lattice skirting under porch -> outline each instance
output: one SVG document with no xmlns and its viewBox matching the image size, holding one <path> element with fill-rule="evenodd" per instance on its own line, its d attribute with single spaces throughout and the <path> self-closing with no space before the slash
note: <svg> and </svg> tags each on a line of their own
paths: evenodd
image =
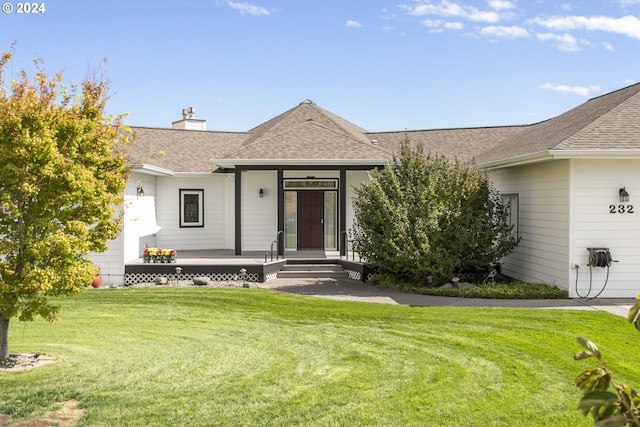
<svg viewBox="0 0 640 427">
<path fill-rule="evenodd" d="M 248 273 L 246 279 L 241 278 L 239 274 L 235 273 L 196 274 L 179 274 L 181 275 L 171 274 L 145 273 L 127 273 L 125 276 L 125 286 L 128 286 L 140 283 L 149 283 L 154 282 L 157 277 L 165 277 L 169 280 L 192 280 L 196 277 L 206 277 L 212 281 L 219 282 L 236 281 L 245 280 L 249 282 L 259 282 L 259 275 L 256 273 Z M 269 280 L 268 275 L 267 276 L 267 280 Z"/>
<path fill-rule="evenodd" d="M 361 280 L 362 276 L 362 273 L 358 271 L 346 269 L 347 268 L 343 268 L 346 273 L 347 273 L 349 278 L 352 279 L 357 280 Z"/>
</svg>

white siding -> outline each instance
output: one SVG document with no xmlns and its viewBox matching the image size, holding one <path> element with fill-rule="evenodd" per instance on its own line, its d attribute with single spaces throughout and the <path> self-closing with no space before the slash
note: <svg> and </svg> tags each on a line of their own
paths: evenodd
<svg viewBox="0 0 640 427">
<path fill-rule="evenodd" d="M 114 285 L 119 286 L 124 285 L 123 240 L 123 233 L 120 233 L 117 238 L 107 242 L 108 250 L 102 253 L 95 253 L 91 254 L 91 260 L 100 270 L 101 275 L 103 279 L 103 285 L 108 286 Z"/>
<path fill-rule="evenodd" d="M 269 251 L 272 242 L 276 240 L 278 212 L 277 195 L 278 188 L 276 171 L 247 171 L 242 174 L 242 215 L 241 219 L 242 229 L 242 251 Z M 265 196 L 259 198 L 259 191 L 262 187 Z"/>
<path fill-rule="evenodd" d="M 572 189 L 572 248 L 570 270 L 572 279 L 570 287 L 571 297 L 586 296 L 591 286 L 589 297 L 595 297 L 606 286 L 600 297 L 635 297 L 640 291 L 640 228 L 640 160 L 594 160 L 578 159 L 573 161 L 572 169 L 573 184 Z M 607 269 L 598 267 L 592 268 L 588 267 L 588 247 L 602 247 L 609 248 L 613 259 L 619 261 L 612 264 L 607 279 Z M 624 186 L 631 197 L 629 203 L 619 203 L 619 190 Z M 618 205 L 623 205 L 625 213 L 618 213 Z M 616 213 L 610 213 L 611 204 L 615 207 Z M 633 213 L 627 213 L 629 206 L 633 206 Z M 579 266 L 576 273 L 575 265 Z"/>
<path fill-rule="evenodd" d="M 153 233 L 157 231 L 157 225 L 155 215 L 155 178 L 151 176 L 133 172 L 124 191 L 124 213 L 122 221 L 122 231 L 116 238 L 107 242 L 108 250 L 102 253 L 91 254 L 91 259 L 100 269 L 104 285 L 122 285 L 124 281 L 124 262 L 140 257 L 141 252 L 140 241 L 143 236 L 153 239 Z M 136 189 L 139 184 L 143 186 L 145 196 L 138 198 Z"/>
<path fill-rule="evenodd" d="M 353 198 L 355 197 L 355 193 L 353 188 L 365 182 L 371 182 L 367 171 L 347 171 L 346 196 L 346 225 L 345 230 L 350 231 L 353 227 L 354 221 L 355 221 L 353 205 Z"/>
<path fill-rule="evenodd" d="M 123 260 L 126 262 L 139 258 L 144 247 L 143 241 L 151 246 L 155 245 L 155 236 L 158 232 L 160 228 L 157 221 L 156 210 L 157 191 L 156 190 L 156 178 L 150 175 L 133 173 L 129 181 L 125 190 L 125 214 L 123 220 Z M 142 185 L 144 192 L 144 196 L 137 196 L 137 189 L 138 185 Z"/>
<path fill-rule="evenodd" d="M 507 275 L 526 282 L 553 284 L 564 289 L 569 289 L 569 176 L 570 172 L 569 161 L 557 161 L 538 164 L 491 171 L 491 178 L 500 193 L 513 193 L 519 196 L 519 233 L 521 240 L 518 247 L 508 256 L 503 259 L 502 272 Z"/>
<path fill-rule="evenodd" d="M 172 248 L 177 250 L 200 249 L 229 249 L 230 236 L 233 232 L 233 226 L 229 218 L 229 205 L 233 206 L 233 200 L 229 193 L 233 191 L 228 182 L 234 178 L 226 174 L 213 174 L 201 177 L 158 177 L 157 212 L 158 222 L 161 229 L 157 236 L 157 245 L 164 248 Z M 180 227 L 180 189 L 204 189 L 203 227 Z"/>
</svg>

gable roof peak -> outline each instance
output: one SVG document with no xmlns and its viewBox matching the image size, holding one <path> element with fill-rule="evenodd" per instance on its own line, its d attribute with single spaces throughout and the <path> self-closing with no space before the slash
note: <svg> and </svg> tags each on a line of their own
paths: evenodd
<svg viewBox="0 0 640 427">
<path fill-rule="evenodd" d="M 316 105 L 316 103 L 309 99 L 305 99 L 307 100 L 302 101 L 299 105 L 307 104 Z"/>
</svg>

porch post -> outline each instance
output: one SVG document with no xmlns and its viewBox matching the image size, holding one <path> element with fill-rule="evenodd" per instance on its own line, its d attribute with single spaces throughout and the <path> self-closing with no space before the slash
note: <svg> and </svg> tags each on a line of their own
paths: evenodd
<svg viewBox="0 0 640 427">
<path fill-rule="evenodd" d="M 342 168 L 340 169 L 339 192 L 339 240 L 338 244 L 340 249 L 340 256 L 347 256 L 346 249 L 344 242 L 344 233 L 346 229 L 346 169 Z"/>
<path fill-rule="evenodd" d="M 277 252 L 278 250 L 278 255 L 284 255 L 284 227 L 285 223 L 284 212 L 284 194 L 283 173 L 283 169 L 279 168 L 277 171 L 277 203 L 278 215 L 277 219 L 278 227 L 277 233 L 278 243 Z M 283 231 L 282 237 L 278 232 Z"/>
<path fill-rule="evenodd" d="M 235 255 L 242 255 L 242 224 L 241 220 L 242 216 L 242 211 L 241 213 L 242 205 L 241 201 L 242 199 L 242 174 L 243 170 L 236 165 L 235 174 L 235 191 L 234 204 L 235 206 L 234 211 L 235 219 L 234 223 L 235 227 Z"/>
</svg>

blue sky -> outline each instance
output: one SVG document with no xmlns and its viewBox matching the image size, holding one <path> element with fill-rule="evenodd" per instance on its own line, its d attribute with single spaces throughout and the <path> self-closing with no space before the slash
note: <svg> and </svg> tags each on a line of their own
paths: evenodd
<svg viewBox="0 0 640 427">
<path fill-rule="evenodd" d="M 183 107 L 196 107 L 196 118 L 207 120 L 207 130 L 245 131 L 293 107 L 306 99 L 370 131 L 488 126 L 533 123 L 551 118 L 592 98 L 640 81 L 640 0 L 475 0 L 169 0 L 165 1 L 101 0 L 45 0 L 43 14 L 17 14 L 18 3 L 5 1 L 0 16 L 0 50 L 5 51 L 16 41 L 15 56 L 7 73 L 9 77 L 23 69 L 33 72 L 32 58 L 42 58 L 49 73 L 64 69 L 65 80 L 78 83 L 106 57 L 105 71 L 113 88 L 108 110 L 113 113 L 129 112 L 128 125 L 167 127 L 180 118 Z"/>
</svg>

